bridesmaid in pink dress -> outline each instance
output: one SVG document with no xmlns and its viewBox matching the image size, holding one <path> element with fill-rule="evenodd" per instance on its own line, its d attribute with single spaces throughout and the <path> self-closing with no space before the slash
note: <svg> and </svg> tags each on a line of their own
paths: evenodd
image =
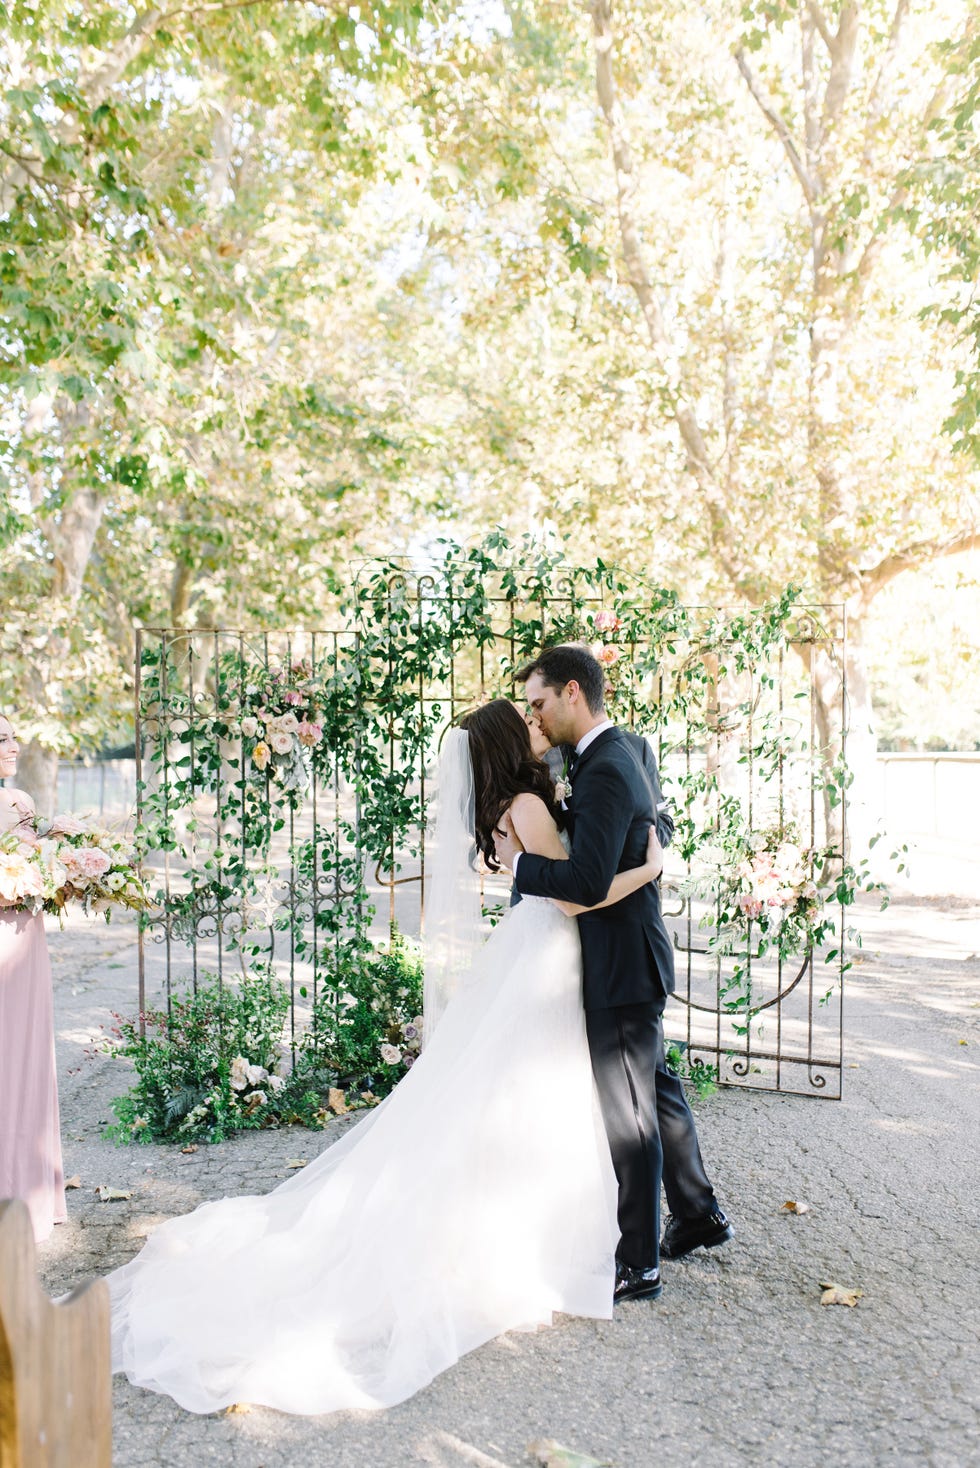
<svg viewBox="0 0 980 1468">
<path fill-rule="evenodd" d="M 28 1204 L 37 1241 L 48 1237 L 54 1224 L 67 1221 L 61 1146 L 54 1042 L 52 980 L 42 915 L 0 908 L 0 1199 L 20 1198 Z M 0 788 L 0 831 L 8 831 L 30 821 L 35 811 L 31 799 L 19 790 Z M 0 777 L 7 779 L 14 776 L 19 749 L 10 721 L 0 714 Z"/>
</svg>

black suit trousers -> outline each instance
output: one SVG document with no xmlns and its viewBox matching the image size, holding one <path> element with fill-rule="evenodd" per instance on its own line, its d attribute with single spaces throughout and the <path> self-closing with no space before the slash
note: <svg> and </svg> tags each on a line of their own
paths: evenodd
<svg viewBox="0 0 980 1468">
<path fill-rule="evenodd" d="M 599 1101 L 619 1188 L 618 1219 L 621 1236 L 617 1257 L 632 1268 L 651 1268 L 659 1263 L 661 1183 L 673 1216 L 691 1218 L 707 1214 L 716 1204 L 713 1190 L 704 1170 L 693 1117 L 680 1080 L 667 1069 L 662 1024 L 663 1002 L 653 1002 L 586 1011 L 587 1034 Z"/>
</svg>

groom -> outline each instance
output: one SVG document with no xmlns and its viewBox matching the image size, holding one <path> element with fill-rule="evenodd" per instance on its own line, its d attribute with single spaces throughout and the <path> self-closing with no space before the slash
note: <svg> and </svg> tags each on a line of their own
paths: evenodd
<svg viewBox="0 0 980 1468">
<path fill-rule="evenodd" d="M 613 906 L 579 916 L 587 1032 L 597 1090 L 619 1188 L 618 1219 L 620 1229 L 614 1302 L 662 1294 L 659 1256 L 678 1259 L 698 1247 L 720 1245 L 733 1236 L 732 1227 L 718 1205 L 703 1166 L 694 1121 L 680 1081 L 666 1068 L 662 1019 L 667 997 L 674 987 L 672 947 L 662 920 L 657 885 L 651 882 Z M 551 860 L 523 851 L 509 825 L 496 839 L 498 860 L 512 871 L 518 891 L 592 906 L 604 900 L 615 873 L 644 863 L 649 828 L 657 818 L 650 782 L 627 738 L 604 714 L 604 670 L 586 649 L 571 645 L 549 648 L 518 674 L 534 717 L 552 745 L 574 745 L 568 810 L 571 850 L 568 861 Z M 659 1238 L 661 1181 L 671 1213 L 662 1242 Z"/>
</svg>

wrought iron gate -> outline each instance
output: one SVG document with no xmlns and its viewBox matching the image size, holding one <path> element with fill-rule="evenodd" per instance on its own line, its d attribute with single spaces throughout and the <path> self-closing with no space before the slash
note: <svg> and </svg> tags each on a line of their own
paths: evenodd
<svg viewBox="0 0 980 1468">
<path fill-rule="evenodd" d="M 293 1036 L 303 1027 L 324 976 L 341 961 L 345 936 L 359 924 L 380 938 L 394 930 L 418 939 L 424 928 L 425 815 L 440 735 L 454 718 L 483 697 L 520 693 L 513 674 L 542 644 L 584 636 L 596 641 L 608 668 L 613 715 L 651 739 L 678 825 L 663 881 L 664 911 L 676 951 L 677 993 L 667 1012 L 667 1031 L 690 1059 L 716 1067 L 720 1083 L 832 1097 L 841 1095 L 845 914 L 830 885 L 838 935 L 828 954 L 808 948 L 791 961 L 748 955 L 734 981 L 735 960 L 716 946 L 713 902 L 691 889 L 701 849 L 737 811 L 747 831 L 776 830 L 826 854 L 825 873 L 845 856 L 831 793 L 844 790 L 844 627 L 841 609 L 786 607 L 778 620 L 673 606 L 621 608 L 603 586 L 538 585 L 532 595 L 448 579 L 412 581 L 395 573 L 373 584 L 370 616 L 329 632 L 257 633 L 219 629 L 143 629 L 137 648 L 137 744 L 140 824 L 147 834 L 160 899 L 140 933 L 140 1003 L 208 970 L 231 982 L 244 965 L 267 961 L 290 986 Z M 507 899 L 500 877 L 486 880 L 488 925 Z M 817 678 L 835 688 L 834 707 L 818 704 Z M 842 732 L 832 752 L 827 730 Z"/>
</svg>

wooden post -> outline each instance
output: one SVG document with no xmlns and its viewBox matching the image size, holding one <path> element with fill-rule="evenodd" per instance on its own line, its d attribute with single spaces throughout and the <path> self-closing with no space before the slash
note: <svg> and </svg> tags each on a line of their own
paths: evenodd
<svg viewBox="0 0 980 1468">
<path fill-rule="evenodd" d="M 33 1233 L 27 1206 L 21 1201 L 0 1202 L 0 1468 L 107 1468 L 111 1463 L 111 1369 L 108 1288 L 104 1280 L 91 1281 L 73 1291 L 62 1303 L 52 1303 L 37 1283 Z"/>
</svg>

